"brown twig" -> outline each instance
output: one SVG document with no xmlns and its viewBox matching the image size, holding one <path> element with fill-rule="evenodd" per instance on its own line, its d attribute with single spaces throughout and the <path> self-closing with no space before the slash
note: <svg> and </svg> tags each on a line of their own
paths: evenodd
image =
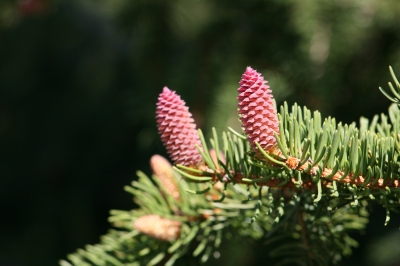
<svg viewBox="0 0 400 266">
<path fill-rule="evenodd" d="M 391 179 L 386 181 L 381 177 L 377 178 L 373 178 L 366 184 L 364 184 L 366 180 L 365 176 L 360 175 L 356 176 L 352 173 L 348 174 L 343 178 L 344 172 L 342 171 L 338 171 L 327 181 L 335 181 L 343 183 L 351 184 L 351 185 L 355 184 L 357 186 L 362 186 L 366 188 L 377 189 L 385 189 L 386 187 L 393 188 L 400 188 L 400 181 Z M 303 171 L 309 168 L 309 161 L 300 166 L 296 165 L 296 166 L 292 163 L 294 159 L 292 158 L 298 159 L 294 157 L 287 158 L 286 165 L 290 168 L 296 170 Z M 333 170 L 328 168 L 324 168 L 321 175 L 322 178 L 326 178 L 331 175 Z M 307 172 L 312 175 L 315 175 L 318 166 L 315 166 Z"/>
<path fill-rule="evenodd" d="M 354 176 L 352 172 L 343 177 L 344 173 L 343 171 L 337 171 L 332 177 L 328 177 L 332 174 L 333 169 L 328 168 L 324 168 L 321 174 L 322 182 L 322 187 L 326 187 L 331 185 L 333 181 L 350 184 L 351 185 L 361 186 L 365 188 L 376 189 L 385 189 L 386 187 L 393 188 L 400 188 L 400 180 L 396 180 L 390 179 L 386 181 L 381 177 L 379 178 L 373 178 L 365 185 L 366 179 L 363 175 Z M 300 187 L 304 189 L 313 190 L 317 189 L 316 184 L 309 180 L 302 180 L 302 183 L 296 184 L 296 180 L 294 177 L 285 184 L 281 185 L 282 179 L 272 178 L 262 182 L 257 182 L 257 185 L 278 188 L 290 188 L 296 190 Z M 303 165 L 299 165 L 300 160 L 295 157 L 290 157 L 286 159 L 286 165 L 291 169 L 303 172 L 307 170 L 307 173 L 313 176 L 317 174 L 318 167 L 315 166 L 308 170 L 311 162 L 307 162 Z M 242 181 L 244 177 L 242 173 L 236 172 L 237 173 L 231 172 L 235 183 L 248 184 L 250 183 Z M 219 181 L 216 174 L 213 178 L 214 183 Z M 259 179 L 259 176 L 254 176 L 247 178 L 251 179 Z M 222 177 L 225 173 L 220 172 L 218 175 Z M 225 181 L 229 183 L 229 180 Z"/>
</svg>

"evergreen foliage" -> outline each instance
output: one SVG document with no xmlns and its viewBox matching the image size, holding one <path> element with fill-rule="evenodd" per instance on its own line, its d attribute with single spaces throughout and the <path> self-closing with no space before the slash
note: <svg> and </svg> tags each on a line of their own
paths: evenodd
<svg viewBox="0 0 400 266">
<path fill-rule="evenodd" d="M 361 115 L 370 119 L 376 114 L 387 113 L 387 101 L 376 88 L 390 78 L 385 66 L 391 64 L 397 72 L 400 68 L 399 22 L 400 6 L 397 0 L 379 1 L 260 0 L 216 1 L 207 0 L 147 1 L 109 0 L 102 1 L 24 0 L 3 0 L 0 4 L 0 91 L 2 103 L 0 112 L 2 177 L 0 181 L 1 220 L 0 265 L 53 265 L 61 258 L 88 243 L 94 244 L 108 229 L 107 217 L 110 208 L 127 210 L 136 207 L 121 188 L 133 179 L 135 168 L 149 174 L 148 159 L 155 153 L 166 155 L 154 125 L 154 102 L 163 85 L 178 91 L 188 103 L 199 126 L 208 140 L 214 125 L 219 133 L 229 126 L 239 132 L 235 97 L 238 79 L 245 66 L 250 63 L 268 77 L 279 107 L 286 100 L 290 108 L 295 102 L 312 110 L 319 110 L 324 118 L 329 115 L 346 123 L 357 121 Z M 374 208 L 366 232 L 353 235 L 360 245 L 352 257 L 346 258 L 340 265 L 396 265 L 400 261 L 399 246 L 399 215 L 392 214 L 390 225 L 382 229 L 384 208 Z M 262 244 L 244 245 L 240 243 L 225 241 L 220 249 L 223 261 L 229 265 L 263 265 L 265 251 Z M 29 14 L 19 7 L 41 2 L 48 4 L 44 11 L 33 9 Z M 210 260 L 210 264 L 219 265 L 219 261 Z"/>
<path fill-rule="evenodd" d="M 199 129 L 201 145 L 197 147 L 205 163 L 201 166 L 191 166 L 177 165 L 163 172 L 153 171 L 156 175 L 151 178 L 141 172 L 136 173 L 140 179 L 125 187 L 140 208 L 129 211 L 113 210 L 109 219 L 115 228 L 102 238 L 100 244 L 88 246 L 68 256 L 68 261 L 60 261 L 61 266 L 79 265 L 172 265 L 181 261 L 205 262 L 217 251 L 222 241 L 228 241 L 233 238 L 262 239 L 269 257 L 277 261 L 277 265 L 329 265 L 338 263 L 343 256 L 350 255 L 357 242 L 349 236 L 350 232 L 363 230 L 368 222 L 369 205 L 375 201 L 386 209 L 386 219 L 382 219 L 386 225 L 390 220 L 390 212 L 398 210 L 400 203 L 399 163 L 400 147 L 400 110 L 396 103 L 390 106 L 388 115 L 375 116 L 370 123 L 366 118 L 360 118 L 360 125 L 336 123 L 334 118 L 329 117 L 322 121 L 320 113 L 295 105 L 290 109 L 286 103 L 279 110 L 279 134 L 275 133 L 276 143 L 274 149 L 266 151 L 257 143 L 258 151 L 251 149 L 247 137 L 231 129 L 218 135 L 214 128 L 212 137 L 208 143 Z M 398 104 L 400 96 L 400 84 L 390 68 L 395 84 L 388 83 L 393 96 L 381 89 L 385 96 Z M 172 178 L 180 197 L 175 197 L 172 189 L 164 187 L 162 178 Z M 172 231 L 179 227 L 179 234 L 160 233 L 158 226 L 170 224 Z M 148 228 L 144 230 L 134 225 L 140 219 L 149 220 Z M 149 221 L 158 221 L 157 225 Z"/>
</svg>

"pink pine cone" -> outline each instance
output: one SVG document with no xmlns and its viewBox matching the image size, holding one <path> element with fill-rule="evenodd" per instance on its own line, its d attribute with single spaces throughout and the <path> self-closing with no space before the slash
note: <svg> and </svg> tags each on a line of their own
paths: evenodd
<svg viewBox="0 0 400 266">
<path fill-rule="evenodd" d="M 271 93 L 270 87 L 266 85 L 267 81 L 264 80 L 263 76 L 251 67 L 247 67 L 239 84 L 240 84 L 238 100 L 239 113 L 243 128 L 253 149 L 257 151 L 258 149 L 255 143 L 257 141 L 264 150 L 268 151 L 275 146 L 276 142 L 274 135 L 275 132 L 279 134 L 279 124 L 276 110 L 273 103 L 273 97 Z"/>
<path fill-rule="evenodd" d="M 175 164 L 179 164 L 187 166 L 198 166 L 202 161 L 202 157 L 196 148 L 196 144 L 201 145 L 194 121 L 184 101 L 175 92 L 170 90 L 165 86 L 162 93 L 159 96 L 157 104 L 156 115 L 158 130 L 162 141 L 171 159 Z"/>
</svg>

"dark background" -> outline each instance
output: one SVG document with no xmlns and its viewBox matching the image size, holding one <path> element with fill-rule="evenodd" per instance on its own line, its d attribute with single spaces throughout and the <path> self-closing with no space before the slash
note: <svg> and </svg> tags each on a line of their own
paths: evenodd
<svg viewBox="0 0 400 266">
<path fill-rule="evenodd" d="M 369 118 L 386 111 L 391 103 L 378 91 L 378 85 L 387 88 L 387 82 L 391 80 L 388 69 L 390 64 L 400 76 L 400 6 L 397 1 L 319 0 L 235 0 L 169 0 L 89 0 L 81 1 L 19 0 L 1 0 L 0 5 L 0 266 L 52 265 L 86 244 L 95 244 L 109 227 L 107 220 L 110 209 L 129 209 L 134 207 L 130 196 L 122 188 L 134 179 L 136 169 L 149 173 L 148 159 L 155 153 L 166 155 L 157 134 L 154 116 L 157 97 L 164 85 L 177 91 L 188 104 L 198 125 L 207 133 L 213 125 L 222 130 L 228 126 L 237 127 L 236 94 L 240 78 L 248 64 L 262 73 L 269 82 L 279 106 L 285 100 L 291 105 L 296 102 L 346 123 L 358 122 L 360 115 Z M 385 213 L 381 207 L 375 207 L 368 228 L 362 236 L 354 235 L 361 244 L 352 257 L 344 260 L 343 265 L 400 265 L 400 215 L 393 214 L 391 223 L 384 228 Z M 218 264 L 233 262 L 237 265 L 263 264 L 258 252 L 248 247 L 226 247 Z"/>
</svg>

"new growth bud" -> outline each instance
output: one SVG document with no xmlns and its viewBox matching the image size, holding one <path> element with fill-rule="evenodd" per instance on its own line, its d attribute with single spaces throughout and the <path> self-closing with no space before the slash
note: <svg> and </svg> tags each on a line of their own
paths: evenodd
<svg viewBox="0 0 400 266">
<path fill-rule="evenodd" d="M 162 93 L 159 96 L 157 104 L 156 115 L 158 130 L 162 141 L 172 161 L 176 164 L 181 164 L 187 166 L 197 166 L 202 162 L 202 158 L 196 147 L 196 144 L 201 146 L 201 144 L 194 120 L 185 103 L 175 92 L 170 90 L 165 86 Z"/>
<path fill-rule="evenodd" d="M 276 110 L 273 103 L 273 97 L 271 93 L 270 87 L 266 85 L 267 81 L 264 80 L 263 76 L 255 70 L 248 66 L 241 78 L 238 98 L 239 115 L 246 135 L 250 144 L 256 152 L 258 149 L 255 143 L 258 142 L 264 151 L 270 151 L 276 144 L 276 140 L 274 136 L 275 132 L 279 134 L 279 124 Z"/>
<path fill-rule="evenodd" d="M 166 192 L 171 196 L 177 200 L 181 199 L 180 198 L 179 189 L 176 181 L 173 175 L 173 169 L 170 163 L 162 156 L 156 154 L 151 157 L 150 161 L 150 165 L 152 169 L 153 173 L 160 182 Z"/>
<path fill-rule="evenodd" d="M 181 230 L 181 222 L 167 219 L 155 214 L 151 214 L 149 215 L 145 215 L 137 219 L 134 223 L 134 228 L 140 232 L 154 238 L 165 241 L 171 241 L 175 240 L 180 236 Z"/>
</svg>

